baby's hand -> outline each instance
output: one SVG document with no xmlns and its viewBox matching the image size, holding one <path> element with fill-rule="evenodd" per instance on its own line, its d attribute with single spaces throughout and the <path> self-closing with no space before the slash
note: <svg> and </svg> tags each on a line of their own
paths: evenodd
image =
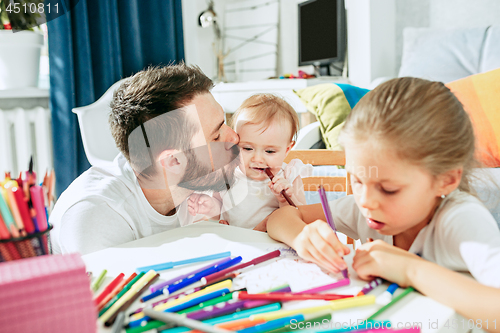
<svg viewBox="0 0 500 333">
<path fill-rule="evenodd" d="M 225 220 L 221 220 L 220 219 L 219 224 L 229 225 L 229 222 Z"/>
<path fill-rule="evenodd" d="M 214 212 L 218 207 L 217 203 L 214 201 L 217 200 L 205 194 L 192 193 L 188 200 L 188 210 L 191 216 L 195 216 L 198 214 L 208 215 L 211 216 L 215 216 Z"/>
<path fill-rule="evenodd" d="M 346 264 L 342 258 L 342 257 L 350 252 L 350 249 L 345 245 L 341 243 L 331 228 L 325 221 L 318 220 L 305 226 L 301 232 L 297 236 L 294 240 L 292 246 L 302 258 L 311 261 L 328 270 L 335 273 L 347 268 Z"/>
<path fill-rule="evenodd" d="M 285 190 L 285 193 L 291 198 L 293 194 L 292 187 L 291 183 L 280 174 L 281 175 L 275 175 L 273 179 L 270 181 L 268 185 L 272 192 L 278 200 L 281 203 L 285 203 L 287 202 L 283 195 L 281 193 L 282 190 Z"/>
<path fill-rule="evenodd" d="M 367 280 L 377 277 L 381 277 L 389 281 L 397 283 L 400 287 L 407 287 L 409 284 L 408 273 L 415 261 L 424 260 L 419 257 L 404 250 L 388 244 L 380 240 L 363 244 L 356 251 L 353 261 L 353 267 L 361 278 Z"/>
</svg>

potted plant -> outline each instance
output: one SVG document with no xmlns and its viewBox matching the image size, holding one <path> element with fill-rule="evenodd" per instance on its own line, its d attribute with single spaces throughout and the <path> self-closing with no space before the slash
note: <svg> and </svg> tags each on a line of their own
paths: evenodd
<svg viewBox="0 0 500 333">
<path fill-rule="evenodd" d="M 42 23 L 44 19 L 43 12 L 43 0 L 0 0 L 0 89 L 8 89 L 30 87 L 38 87 L 38 79 L 41 47 L 43 46 L 43 35 L 35 31 L 38 24 Z"/>
</svg>

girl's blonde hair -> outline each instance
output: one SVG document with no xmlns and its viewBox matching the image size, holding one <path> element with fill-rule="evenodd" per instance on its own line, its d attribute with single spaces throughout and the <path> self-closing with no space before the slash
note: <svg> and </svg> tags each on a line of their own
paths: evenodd
<svg viewBox="0 0 500 333">
<path fill-rule="evenodd" d="M 432 175 L 436 176 L 458 167 L 463 167 L 463 173 L 459 189 L 470 194 L 475 194 L 470 185 L 471 170 L 479 164 L 474 157 L 475 149 L 475 138 L 471 121 L 460 102 L 450 90 L 442 82 L 433 82 L 422 79 L 405 77 L 387 81 L 368 93 L 360 100 L 347 118 L 340 135 L 339 140 L 343 146 L 350 140 L 360 141 L 373 139 L 389 145 L 393 148 L 399 157 L 428 170 Z"/>
<path fill-rule="evenodd" d="M 246 99 L 233 115 L 231 122 L 231 127 L 236 130 L 236 125 L 251 124 L 262 124 L 263 131 L 268 128 L 271 122 L 275 121 L 283 123 L 289 123 L 291 127 L 291 131 L 290 142 L 296 140 L 297 133 L 299 130 L 299 119 L 297 114 L 290 104 L 288 103 L 282 98 L 272 94 L 266 93 L 256 94 Z"/>
</svg>

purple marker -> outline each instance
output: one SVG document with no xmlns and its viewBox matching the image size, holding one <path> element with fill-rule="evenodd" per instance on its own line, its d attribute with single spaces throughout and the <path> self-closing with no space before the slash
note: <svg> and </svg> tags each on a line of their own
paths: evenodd
<svg viewBox="0 0 500 333">
<path fill-rule="evenodd" d="M 380 278 L 375 278 L 375 279 L 366 284 L 362 289 L 357 295 L 357 296 L 361 296 L 365 295 L 375 288 L 376 287 L 383 283 L 383 280 Z"/>
<path fill-rule="evenodd" d="M 250 300 L 252 301 L 244 300 L 231 300 L 226 302 L 207 307 L 203 309 L 193 312 L 186 314 L 187 318 L 198 320 L 203 320 L 220 316 L 238 311 L 245 309 L 249 309 L 276 302 L 261 300 Z M 289 286 L 279 289 L 273 291 L 275 292 L 290 292 L 291 290 Z"/>
<path fill-rule="evenodd" d="M 327 222 L 335 233 L 337 231 L 335 226 L 328 202 L 325 190 L 321 185 L 318 191 L 318 192 L 320 196 L 322 206 Z M 348 273 L 347 269 L 342 270 L 342 272 L 345 279 L 349 278 L 348 277 Z"/>
<path fill-rule="evenodd" d="M 162 289 L 167 286 L 175 283 L 188 277 L 188 276 L 196 274 L 215 265 L 219 265 L 229 261 L 232 259 L 229 257 L 222 259 L 214 263 L 212 263 L 196 270 L 180 276 L 178 276 L 174 278 L 167 281 L 156 284 L 150 287 L 150 292 L 154 292 L 158 290 Z"/>
</svg>

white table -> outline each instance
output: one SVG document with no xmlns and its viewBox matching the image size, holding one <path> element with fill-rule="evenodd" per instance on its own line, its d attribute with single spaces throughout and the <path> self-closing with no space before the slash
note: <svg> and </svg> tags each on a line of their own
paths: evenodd
<svg viewBox="0 0 500 333">
<path fill-rule="evenodd" d="M 189 226 L 158 234 L 125 244 L 82 256 L 88 271 L 98 274 L 105 268 L 108 272 L 105 284 L 122 272 L 127 276 L 133 272 L 136 267 L 163 262 L 178 260 L 231 250 L 233 256 L 248 254 L 249 248 L 258 251 L 268 251 L 284 245 L 273 240 L 265 233 L 234 227 L 222 225 L 212 222 L 201 222 Z M 379 320 L 390 320 L 393 326 L 420 323 L 423 332 L 429 333 L 440 332 L 466 332 L 466 329 L 453 329 L 445 327 L 446 321 L 451 327 L 452 319 L 460 322 L 463 318 L 452 309 L 418 293 L 414 292 L 405 297 L 378 317 Z M 380 308 L 379 304 L 344 310 L 332 313 L 334 322 L 347 323 L 363 320 Z M 366 283 L 358 279 L 356 273 L 350 268 L 351 286 L 336 289 L 331 292 L 348 293 L 356 293 Z M 161 279 L 167 279 L 194 270 L 208 263 L 201 263 L 161 272 Z M 378 295 L 386 289 L 387 285 L 376 287 L 370 294 Z M 140 305 L 138 300 L 128 310 L 133 311 Z M 346 257 L 346 262 L 350 265 L 352 255 Z M 106 328 L 100 327 L 98 332 L 109 332 Z M 244 257 L 243 261 L 250 259 Z M 398 290 L 396 294 L 402 291 Z"/>
</svg>

